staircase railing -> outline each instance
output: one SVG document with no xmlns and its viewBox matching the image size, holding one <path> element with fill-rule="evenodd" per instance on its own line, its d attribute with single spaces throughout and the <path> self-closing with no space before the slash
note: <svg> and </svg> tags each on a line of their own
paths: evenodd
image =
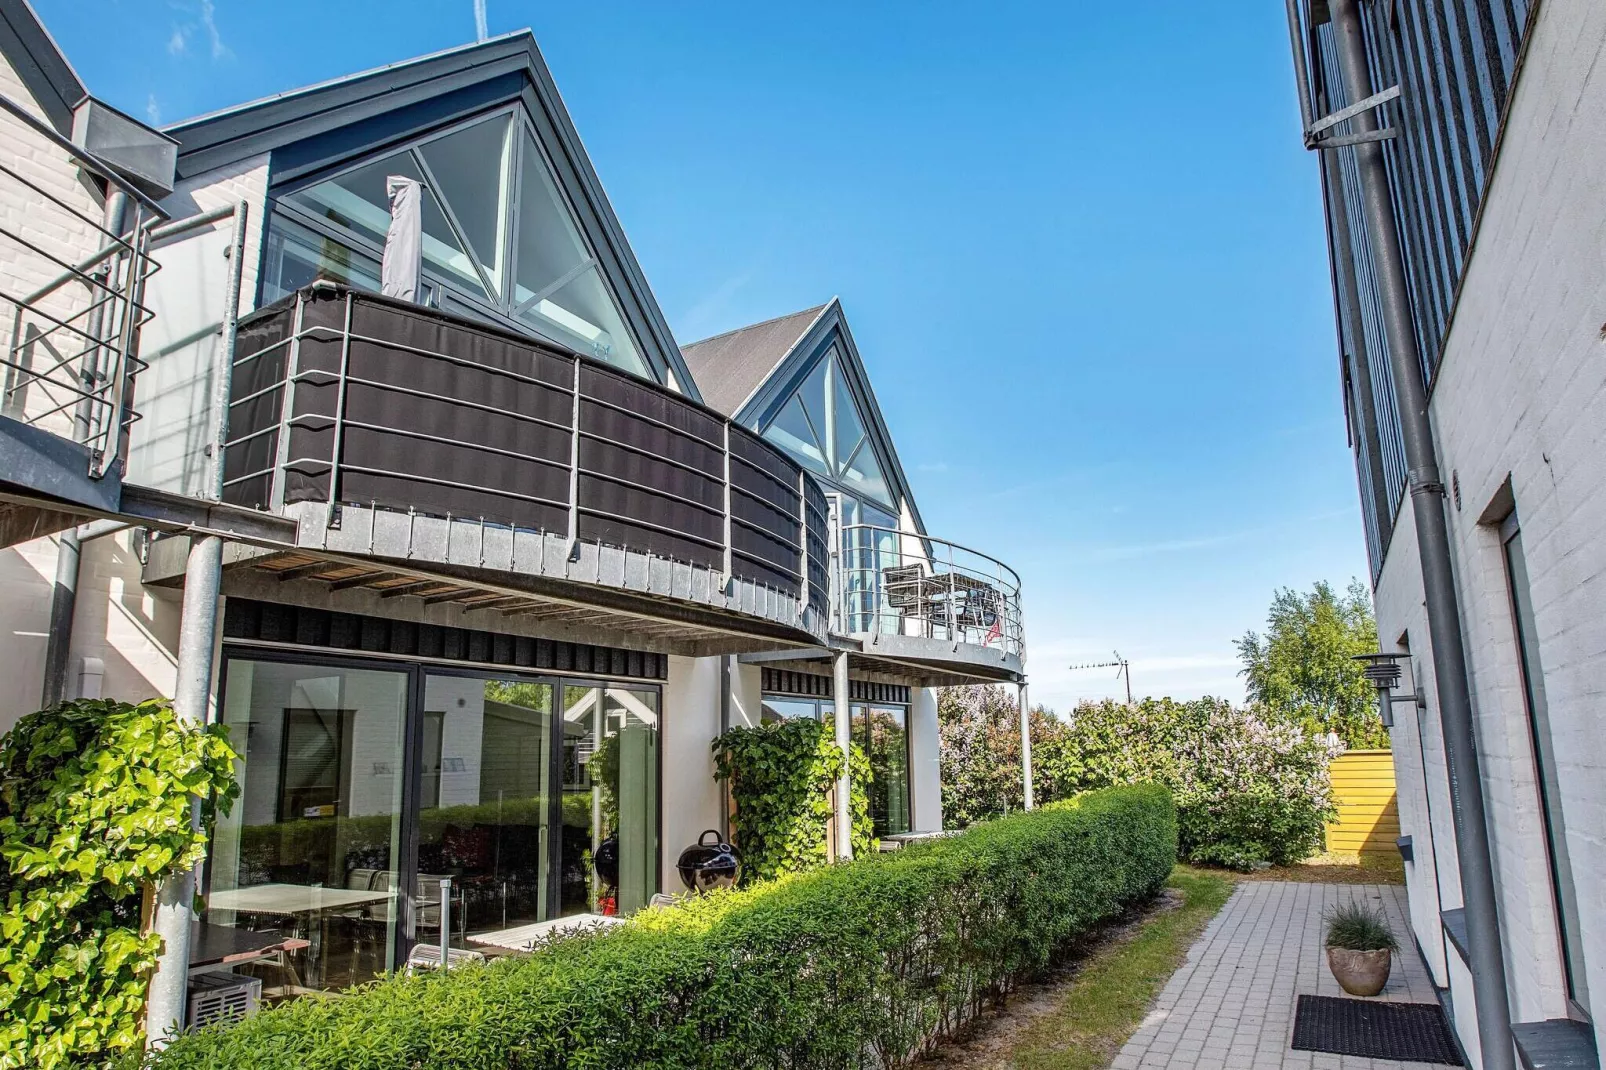
<svg viewBox="0 0 1606 1070">
<path fill-rule="evenodd" d="M 158 205 L 99 158 L 74 144 L 14 101 L 0 95 L 0 109 L 66 157 L 52 160 L 50 150 L 7 152 L 0 162 L 0 223 L 0 335 L 3 340 L 0 414 L 88 446 L 90 477 L 99 479 L 123 462 L 129 427 L 139 417 L 131 404 L 134 378 L 144 365 L 137 357 L 139 330 L 153 315 L 143 303 L 145 282 L 158 268 L 149 255 L 153 227 L 167 217 Z M 104 184 L 106 211 L 87 211 L 77 190 L 59 180 L 70 166 Z M 26 293 L 21 288 L 37 278 L 45 280 Z"/>
</svg>

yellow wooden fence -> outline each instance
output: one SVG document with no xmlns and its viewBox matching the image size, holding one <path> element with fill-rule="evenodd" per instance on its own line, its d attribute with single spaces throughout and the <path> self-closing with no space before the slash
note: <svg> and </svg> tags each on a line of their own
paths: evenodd
<svg viewBox="0 0 1606 1070">
<path fill-rule="evenodd" d="M 1331 782 L 1338 811 L 1337 818 L 1326 827 L 1326 849 L 1333 853 L 1352 854 L 1395 851 L 1400 830 L 1395 777 L 1391 751 L 1386 750 L 1350 750 L 1334 760 L 1330 767 Z"/>
</svg>

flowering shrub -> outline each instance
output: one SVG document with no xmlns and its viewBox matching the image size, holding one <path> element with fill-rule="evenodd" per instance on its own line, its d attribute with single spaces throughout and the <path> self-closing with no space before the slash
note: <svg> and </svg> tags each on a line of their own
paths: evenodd
<svg viewBox="0 0 1606 1070">
<path fill-rule="evenodd" d="M 1148 699 L 1131 706 L 1111 701 L 1079 706 L 1068 721 L 1067 730 L 1035 749 L 1046 772 L 1065 791 L 1152 780 L 1167 785 L 1176 797 L 1179 817 L 1179 849 L 1187 859 L 1245 869 L 1257 863 L 1288 864 L 1321 850 L 1325 824 L 1334 813 L 1327 765 L 1343 748 L 1294 720 L 1257 707 L 1236 707 L 1223 700 L 1207 698 L 1189 702 Z"/>
<path fill-rule="evenodd" d="M 1241 708 L 1222 700 L 1206 698 L 1190 702 L 1148 698 L 1132 706 L 1112 701 L 1082 705 L 1063 720 L 1039 708 L 1032 711 L 1033 783 L 1039 804 L 1110 785 L 1156 782 L 1171 788 L 1178 806 L 1180 852 L 1190 860 L 1246 869 L 1258 863 L 1286 864 L 1318 851 L 1333 809 L 1327 768 L 1340 749 L 1301 720 L 1260 706 Z M 1018 705 L 1005 688 L 977 686 L 945 689 L 939 700 L 944 813 L 947 824 L 959 827 L 1023 807 Z"/>
</svg>

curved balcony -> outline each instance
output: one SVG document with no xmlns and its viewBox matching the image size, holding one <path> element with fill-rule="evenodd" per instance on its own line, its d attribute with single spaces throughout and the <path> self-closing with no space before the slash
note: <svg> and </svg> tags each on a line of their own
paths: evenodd
<svg viewBox="0 0 1606 1070">
<path fill-rule="evenodd" d="M 949 541 L 868 524 L 842 527 L 833 578 L 833 631 L 860 639 L 867 654 L 936 669 L 960 666 L 1001 680 L 1020 676 L 1025 658 L 1020 578 L 1012 568 L 990 556 Z"/>
<path fill-rule="evenodd" d="M 280 556 L 268 571 L 344 589 L 368 586 L 385 598 L 406 597 L 529 618 L 546 616 L 656 638 L 672 652 L 704 653 L 711 637 L 731 649 L 754 637 L 775 642 L 820 641 L 826 633 L 825 497 L 797 464 L 744 428 L 670 390 L 549 345 L 405 303 L 320 282 L 241 321 L 233 369 L 229 437 L 225 454 L 225 501 L 296 518 L 300 558 Z"/>
</svg>

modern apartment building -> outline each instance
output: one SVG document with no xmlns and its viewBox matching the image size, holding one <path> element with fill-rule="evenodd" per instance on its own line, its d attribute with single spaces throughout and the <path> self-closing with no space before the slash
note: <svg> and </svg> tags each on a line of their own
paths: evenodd
<svg viewBox="0 0 1606 1070">
<path fill-rule="evenodd" d="M 1025 683 L 1020 581 L 1006 565 L 928 533 L 838 301 L 681 348 L 673 337 L 528 31 L 296 90 L 154 131 L 94 100 L 23 0 L 0 0 L 0 253 L 5 381 L 0 429 L 0 729 L 55 698 L 175 696 L 181 712 L 223 721 L 240 753 L 241 801 L 217 829 L 199 889 L 212 928 L 299 934 L 281 991 L 339 988 L 399 967 L 420 944 L 472 951 L 476 935 L 580 914 L 628 912 L 677 887 L 674 860 L 706 830 L 728 826 L 710 745 L 725 727 L 790 716 L 824 717 L 872 756 L 872 813 L 884 843 L 942 828 L 935 687 L 966 682 Z M 380 294 L 395 181 L 408 180 L 422 203 L 417 286 L 410 299 Z"/>
<path fill-rule="evenodd" d="M 1606 6 L 1592 0 L 1288 0 L 1306 143 L 1318 156 L 1330 245 L 1342 388 L 1365 520 L 1381 647 L 1402 672 L 1385 704 L 1390 712 L 1415 951 L 1424 957 L 1472 1065 L 1597 1066 L 1606 1007 L 1606 747 L 1600 704 L 1606 681 L 1606 327 Z"/>
</svg>

